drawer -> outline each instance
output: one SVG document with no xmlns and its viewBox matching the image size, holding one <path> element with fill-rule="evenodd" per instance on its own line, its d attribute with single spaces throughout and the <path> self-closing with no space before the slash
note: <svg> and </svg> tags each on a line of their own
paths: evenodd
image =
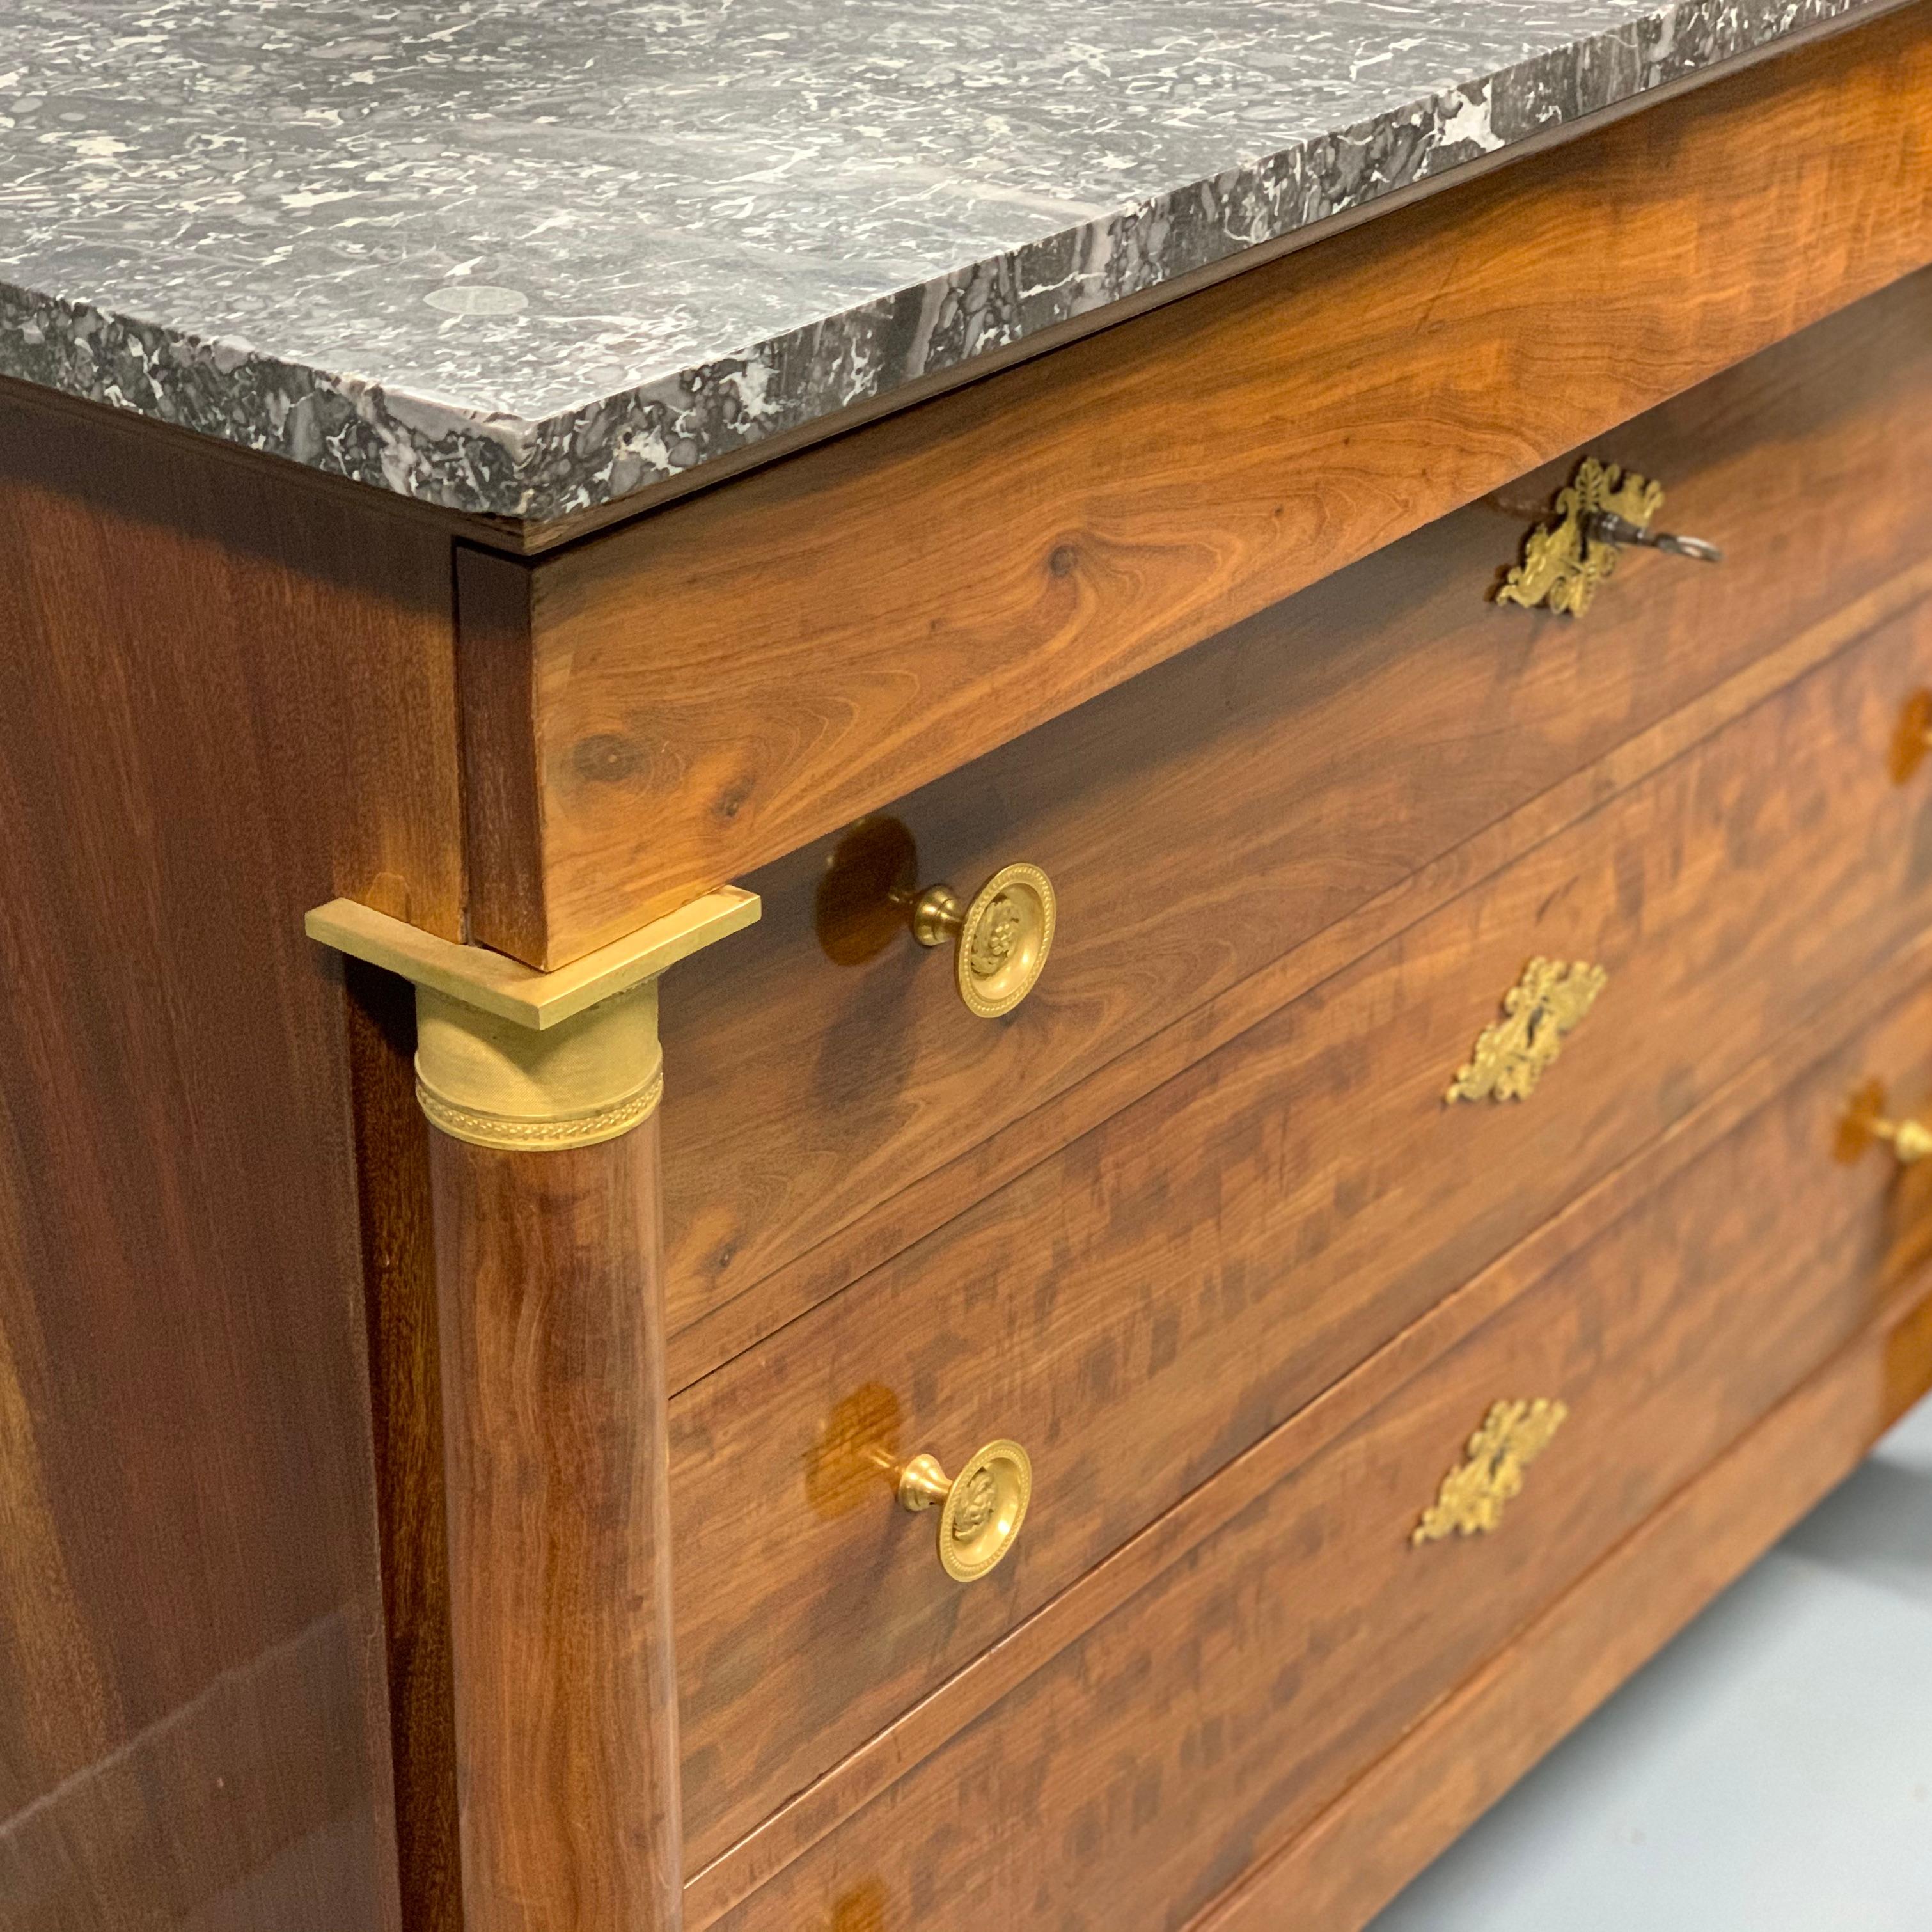
<svg viewBox="0 0 1932 1932">
<path fill-rule="evenodd" d="M 687 1828 L 701 1861 L 912 1703 L 1618 1163 L 1638 1152 L 1816 1007 L 1842 998 L 1932 917 L 1932 765 L 1906 786 L 1892 780 L 1889 752 L 1904 698 L 1932 679 L 1932 604 L 1868 634 L 1666 767 L 1270 1018 L 677 1398 L 670 1411 Z M 1039 1508 L 1007 1563 L 963 1590 L 939 1572 L 928 1528 L 897 1511 L 881 1484 L 831 1493 L 816 1472 L 845 1422 L 866 1414 L 897 1419 L 891 1447 L 953 1459 L 996 1437 L 1016 1438 L 1032 1453 Z M 1532 955 L 1604 967 L 1609 986 L 1527 1100 L 1444 1103 L 1445 1090 Z"/>
<path fill-rule="evenodd" d="M 532 964 L 554 968 L 849 823 L 1932 260 L 1932 171 L 1926 168 L 1922 106 L 1932 86 L 1932 21 L 1910 8 L 1586 131 L 1523 166 L 1500 167 L 1093 335 L 670 505 L 531 564 L 462 548 L 457 570 L 471 934 Z"/>
<path fill-rule="evenodd" d="M 1932 275 L 1907 282 L 1593 443 L 1602 454 L 1666 482 L 1665 523 L 1723 542 L 1720 568 L 1634 554 L 1580 622 L 1487 601 L 1530 520 L 1486 502 L 1460 512 L 902 801 L 892 812 L 916 853 L 899 882 L 949 881 L 969 891 L 1010 860 L 1038 862 L 1058 886 L 1060 911 L 1048 968 L 1034 994 L 1004 1020 L 977 1019 L 960 1002 L 947 957 L 924 951 L 876 897 L 835 922 L 818 910 L 842 841 L 823 840 L 746 880 L 764 899 L 761 925 L 716 953 L 665 1002 L 667 1299 L 673 1334 L 704 1321 L 782 1268 L 794 1276 L 731 1311 L 729 1339 L 696 1350 L 687 1375 L 768 1331 L 891 1250 L 868 1239 L 826 1240 L 950 1162 L 942 1219 L 993 1184 L 968 1158 L 1005 1127 L 1556 785 L 1798 632 L 1932 555 L 1932 508 L 1918 482 L 1932 463 Z M 1502 491 L 1510 504 L 1546 502 L 1571 458 Z"/>
<path fill-rule="evenodd" d="M 736 1932 L 862 1923 L 874 1932 L 950 1932 L 1185 1924 L 1252 1862 L 1292 1836 L 1420 1716 L 1846 1342 L 1865 1332 L 1932 1250 L 1925 1171 L 1900 1180 L 1876 1153 L 1849 1167 L 1833 1160 L 1835 1118 L 1848 1088 L 1871 1069 L 1891 1070 L 1906 1099 L 1926 1099 L 1932 992 L 1922 990 L 1823 1059 L 1439 1358 L 1203 1540 L 717 1922 Z M 1488 1531 L 1412 1540 L 1493 1403 L 1558 1400 L 1568 1412 Z M 1034 1507 L 1045 1518 L 1060 1501 L 1043 1479 Z"/>
</svg>

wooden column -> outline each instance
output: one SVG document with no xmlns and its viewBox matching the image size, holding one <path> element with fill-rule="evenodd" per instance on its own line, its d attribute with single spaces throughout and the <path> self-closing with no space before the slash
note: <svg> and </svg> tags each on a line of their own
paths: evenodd
<svg viewBox="0 0 1932 1932">
<path fill-rule="evenodd" d="M 654 1117 L 602 1143 L 558 1151 L 512 1151 L 432 1136 L 432 1167 L 443 1386 L 465 1932 L 670 1932 L 680 1923 L 679 1776 L 672 1640 L 662 1317 L 658 1285 L 657 1124 Z"/>
<path fill-rule="evenodd" d="M 659 1253 L 657 976 L 668 964 L 757 918 L 756 898 L 728 890 L 560 971 L 544 974 L 481 948 L 456 946 L 344 901 L 310 914 L 313 935 L 416 982 L 418 1097 L 434 1128 L 430 1154 L 448 1526 L 452 1660 L 464 1932 L 678 1932 L 682 1882 Z"/>
</svg>

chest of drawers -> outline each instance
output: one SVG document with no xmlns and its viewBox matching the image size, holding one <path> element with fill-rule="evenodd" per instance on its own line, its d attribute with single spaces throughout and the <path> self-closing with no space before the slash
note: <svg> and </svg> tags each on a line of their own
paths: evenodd
<svg viewBox="0 0 1932 1932">
<path fill-rule="evenodd" d="M 0 410 L 14 850 L 0 1421 L 11 1540 L 0 1556 L 0 1761 L 22 1822 L 0 1829 L 0 1932 L 136 1923 L 364 1932 L 1013 1932 L 1357 1926 L 1838 1479 L 1932 1379 L 1932 9 L 1876 7 L 1654 86 L 1394 197 L 1036 340 L 965 382 L 574 520 L 415 504 L 7 382 Z"/>
</svg>

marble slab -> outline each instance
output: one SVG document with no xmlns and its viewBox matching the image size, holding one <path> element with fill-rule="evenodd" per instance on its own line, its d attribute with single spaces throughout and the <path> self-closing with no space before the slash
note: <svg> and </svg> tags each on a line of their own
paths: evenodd
<svg viewBox="0 0 1932 1932">
<path fill-rule="evenodd" d="M 1734 55 L 1876 0 L 37 0 L 0 14 L 0 371 L 458 510 L 541 520 L 602 506 L 782 432 L 789 432 Z"/>
</svg>

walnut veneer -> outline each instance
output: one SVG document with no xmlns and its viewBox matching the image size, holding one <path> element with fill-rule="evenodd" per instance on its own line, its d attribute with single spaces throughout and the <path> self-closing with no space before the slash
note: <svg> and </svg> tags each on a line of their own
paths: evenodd
<svg viewBox="0 0 1932 1932">
<path fill-rule="evenodd" d="M 1624 115 L 1115 327 L 554 550 L 79 405 L 0 388 L 5 1010 L 0 1097 L 0 1932 L 174 1924 L 200 1932 L 868 1932 L 1356 1925 L 1820 1493 L 1932 1379 L 1932 1172 L 1839 1132 L 1848 1096 L 1877 1079 L 1898 1122 L 1932 1108 L 1932 760 L 1918 764 L 1932 677 L 1932 7 L 1919 0 Z M 1667 524 L 1724 545 L 1718 567 L 1633 550 L 1581 620 L 1495 602 L 1528 530 L 1586 456 L 1660 480 Z M 917 898 L 1028 860 L 1055 881 L 1058 924 L 1040 986 L 1004 1018 L 969 1013 Z M 1031 1456 L 1031 1504 L 1011 1554 L 978 1582 L 953 1581 L 902 1465 L 1008 1437 Z M 1608 974 L 1527 1098 L 1448 1102 L 1445 1090 L 1533 955 Z M 1568 1412 L 1486 1532 L 1413 1539 L 1492 1405 L 1546 1396 Z"/>
</svg>

